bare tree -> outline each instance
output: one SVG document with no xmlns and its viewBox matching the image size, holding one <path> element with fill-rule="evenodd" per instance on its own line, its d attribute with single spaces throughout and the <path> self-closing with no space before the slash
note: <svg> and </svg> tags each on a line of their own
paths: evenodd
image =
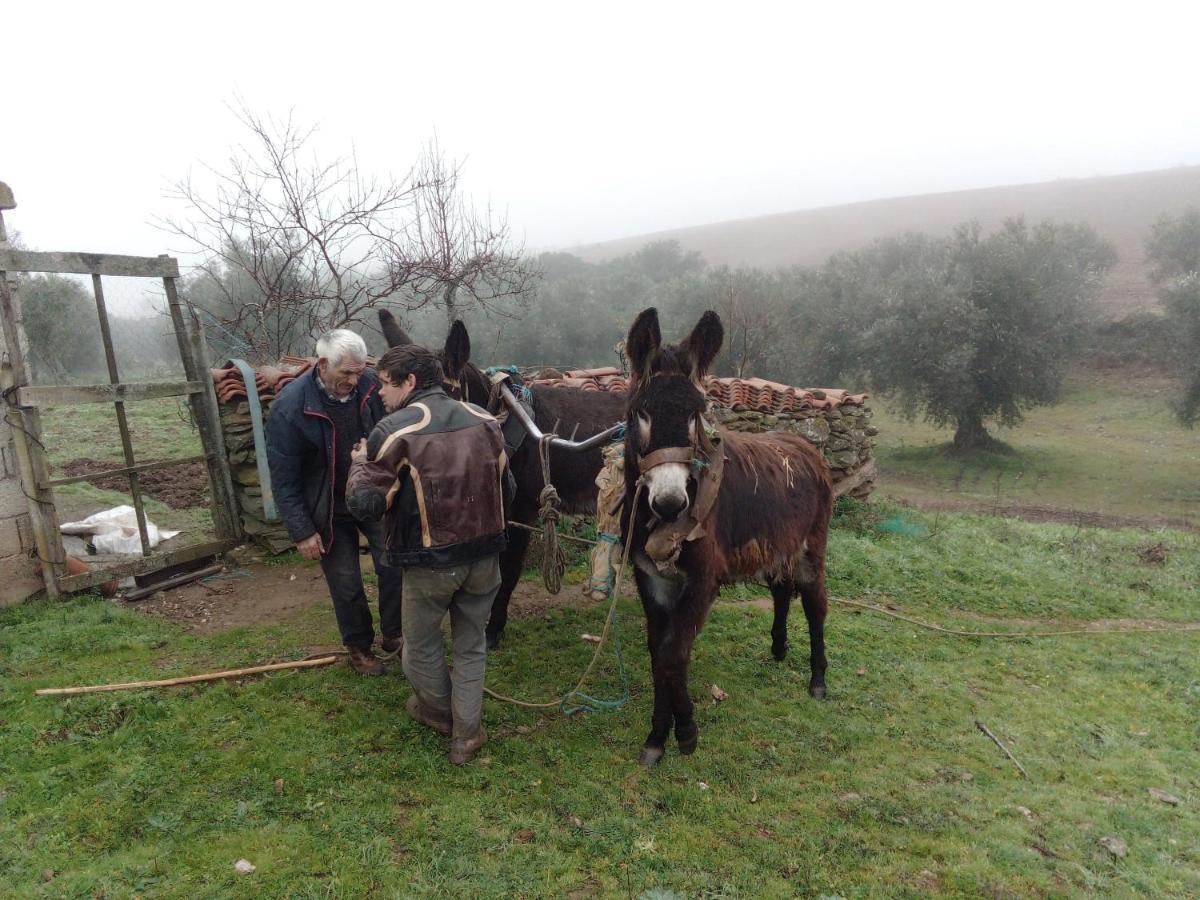
<svg viewBox="0 0 1200 900">
<path fill-rule="evenodd" d="M 217 181 L 214 189 L 201 188 L 189 177 L 173 185 L 172 196 L 187 205 L 189 218 L 160 220 L 162 228 L 185 239 L 204 257 L 197 276 L 208 284 L 206 311 L 227 330 L 267 357 L 323 331 L 359 321 L 365 312 L 398 293 L 415 278 L 419 267 L 410 253 L 412 214 L 418 189 L 425 187 L 411 177 L 380 179 L 363 175 L 353 154 L 324 164 L 305 150 L 316 128 L 301 128 L 290 115 L 283 123 L 257 116 L 241 103 L 233 111 L 250 133 L 249 144 L 235 147 L 224 171 L 208 168 Z"/>
<path fill-rule="evenodd" d="M 410 309 L 432 303 L 441 305 L 450 325 L 464 310 L 472 307 L 489 313 L 510 314 L 503 302 L 526 297 L 541 276 L 535 264 L 523 255 L 523 246 L 512 241 L 506 217 L 496 215 L 490 205 L 481 210 L 463 195 L 460 183 L 462 164 L 446 158 L 435 141 L 427 147 L 414 170 L 415 200 L 407 257 L 396 258 L 392 280 L 406 279 Z"/>
<path fill-rule="evenodd" d="M 732 270 L 723 267 L 710 274 L 716 281 L 727 331 L 726 356 L 733 375 L 739 378 L 762 374 L 780 338 L 780 330 L 784 323 L 781 306 L 776 297 L 772 277 L 764 273 L 745 269 Z"/>
</svg>

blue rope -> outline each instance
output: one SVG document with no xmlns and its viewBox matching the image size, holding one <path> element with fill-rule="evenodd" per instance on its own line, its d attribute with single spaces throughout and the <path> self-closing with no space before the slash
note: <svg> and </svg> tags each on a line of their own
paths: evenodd
<svg viewBox="0 0 1200 900">
<path fill-rule="evenodd" d="M 598 698 L 580 691 L 576 691 L 564 696 L 560 709 L 564 715 L 569 716 L 579 712 L 595 712 L 617 710 L 630 701 L 629 676 L 624 664 L 619 635 L 619 618 L 616 605 L 618 597 L 614 596 L 616 576 L 612 558 L 614 549 L 619 548 L 619 536 L 602 532 L 597 536 L 600 542 L 609 544 L 608 559 L 608 571 L 603 589 L 609 594 L 612 622 L 611 631 L 618 668 L 618 672 L 622 688 L 620 697 L 613 699 Z M 577 705 L 568 705 L 568 701 L 574 700 Z M 590 588 L 594 582 L 589 582 Z"/>
<path fill-rule="evenodd" d="M 490 378 L 498 373 L 503 373 L 511 375 L 521 375 L 517 367 L 511 365 L 509 366 L 493 366 L 485 369 L 485 374 Z"/>
</svg>

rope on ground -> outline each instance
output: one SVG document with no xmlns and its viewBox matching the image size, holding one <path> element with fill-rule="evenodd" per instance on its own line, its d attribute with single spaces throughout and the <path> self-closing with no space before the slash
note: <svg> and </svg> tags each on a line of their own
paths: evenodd
<svg viewBox="0 0 1200 900">
<path fill-rule="evenodd" d="M 1170 626 L 1135 626 L 1069 629 L 1037 632 L 1015 631 L 985 632 L 949 628 L 910 617 L 878 605 L 835 597 L 829 597 L 830 603 L 867 610 L 932 631 L 952 636 L 994 639 L 1011 639 L 1044 638 L 1081 635 L 1144 633 L 1184 633 L 1200 631 L 1200 623 L 1181 623 Z M 593 546 L 605 541 L 619 541 L 619 537 L 601 534 L 600 540 L 592 540 L 566 535 L 558 535 L 563 539 Z M 541 529 L 510 520 L 508 525 L 539 533 Z M 606 585 L 599 585 L 603 590 Z"/>
<path fill-rule="evenodd" d="M 1069 629 L 1062 630 L 1025 632 L 1019 631 L 984 632 L 948 628 L 913 618 L 873 604 L 839 598 L 831 597 L 830 601 L 837 604 L 863 609 L 896 619 L 929 630 L 953 636 L 996 639 L 1007 639 L 1043 638 L 1078 635 L 1118 634 L 1163 632 L 1172 633 L 1200 631 L 1200 623 L 1181 623 L 1175 626 L 1137 626 Z"/>
<path fill-rule="evenodd" d="M 539 444 L 539 452 L 544 486 L 539 496 L 539 520 L 543 527 L 543 545 L 542 568 L 543 578 L 547 591 L 552 595 L 556 595 L 560 592 L 567 563 L 565 554 L 558 541 L 557 523 L 561 515 L 559 509 L 560 498 L 551 480 L 549 456 L 550 444 L 555 435 L 544 435 Z"/>
<path fill-rule="evenodd" d="M 543 702 L 524 701 L 504 695 L 485 687 L 485 693 L 493 699 L 526 708 L 537 709 L 560 708 L 564 714 L 569 715 L 585 710 L 617 709 L 629 702 L 629 678 L 623 662 L 618 631 L 617 604 L 629 556 L 630 546 L 627 542 L 614 578 L 609 598 L 609 605 L 603 629 L 590 662 L 573 688 L 559 698 Z M 584 693 L 582 689 L 598 663 L 603 649 L 609 637 L 613 637 L 623 694 L 615 700 L 600 699 Z M 633 502 L 636 509 L 643 485 L 639 479 Z"/>
</svg>

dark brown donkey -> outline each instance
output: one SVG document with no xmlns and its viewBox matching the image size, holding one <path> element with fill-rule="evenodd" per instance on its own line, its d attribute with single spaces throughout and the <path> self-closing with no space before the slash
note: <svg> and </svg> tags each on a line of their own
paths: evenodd
<svg viewBox="0 0 1200 900">
<path fill-rule="evenodd" d="M 706 399 L 700 383 L 723 343 L 723 327 L 716 313 L 706 312 L 687 339 L 677 345 L 663 345 L 656 310 L 647 308 L 633 323 L 625 345 L 633 368 L 627 418 L 624 524 L 646 621 L 654 687 L 652 726 L 640 759 L 648 766 L 661 760 L 672 724 L 682 754 L 692 753 L 700 736 L 688 690 L 688 671 L 692 647 L 722 583 L 747 580 L 767 581 L 774 599 L 772 653 L 777 661 L 786 656 L 788 611 L 794 595 L 800 595 L 808 623 L 811 658 L 810 695 L 824 698 L 826 662 L 823 629 L 827 606 L 824 578 L 826 543 L 832 507 L 831 475 L 821 454 L 802 438 L 784 434 L 736 434 L 713 428 L 706 418 Z"/>
<path fill-rule="evenodd" d="M 534 423 L 546 434 L 556 429 L 561 435 L 575 435 L 580 441 L 607 429 L 624 418 L 626 395 L 575 389 L 534 386 L 530 389 Z M 561 498 L 560 511 L 571 514 L 594 514 L 597 494 L 595 479 L 603 464 L 601 448 L 577 453 L 554 448 L 549 455 L 551 480 Z M 461 322 L 454 322 L 441 353 L 448 392 L 457 399 L 468 400 L 495 414 L 500 410 L 491 397 L 491 383 L 483 371 L 470 362 L 470 336 Z M 506 626 L 511 595 L 520 578 L 531 535 L 525 528 L 509 527 L 507 548 L 500 558 L 502 580 L 487 627 L 488 649 L 498 648 Z M 518 488 L 508 518 L 526 525 L 536 524 L 540 494 L 544 485 L 537 444 L 532 440 L 524 440 L 511 455 L 510 464 Z M 380 324 L 389 347 L 413 342 L 389 311 L 379 310 Z M 512 431 L 506 427 L 506 442 Z"/>
</svg>

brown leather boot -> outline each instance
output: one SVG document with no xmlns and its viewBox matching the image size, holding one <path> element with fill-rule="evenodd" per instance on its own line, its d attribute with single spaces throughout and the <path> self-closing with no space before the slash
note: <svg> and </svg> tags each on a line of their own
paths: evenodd
<svg viewBox="0 0 1200 900">
<path fill-rule="evenodd" d="M 449 754 L 449 760 L 453 764 L 462 766 L 474 759 L 480 750 L 486 743 L 488 738 L 484 728 L 481 723 L 469 737 L 458 737 L 459 730 L 452 739 Z"/>
<path fill-rule="evenodd" d="M 399 653 L 402 649 L 404 640 L 402 634 L 394 637 L 382 637 L 380 646 L 383 652 L 393 656 Z"/>
<path fill-rule="evenodd" d="M 452 732 L 452 722 L 449 712 L 440 713 L 422 701 L 416 694 L 411 694 L 406 703 L 406 711 L 413 720 L 445 735 L 450 736 Z"/>
<path fill-rule="evenodd" d="M 385 669 L 382 663 L 374 654 L 369 647 L 365 648 L 348 646 L 348 662 L 351 668 L 361 674 L 369 676 L 381 676 L 385 674 Z"/>
</svg>

